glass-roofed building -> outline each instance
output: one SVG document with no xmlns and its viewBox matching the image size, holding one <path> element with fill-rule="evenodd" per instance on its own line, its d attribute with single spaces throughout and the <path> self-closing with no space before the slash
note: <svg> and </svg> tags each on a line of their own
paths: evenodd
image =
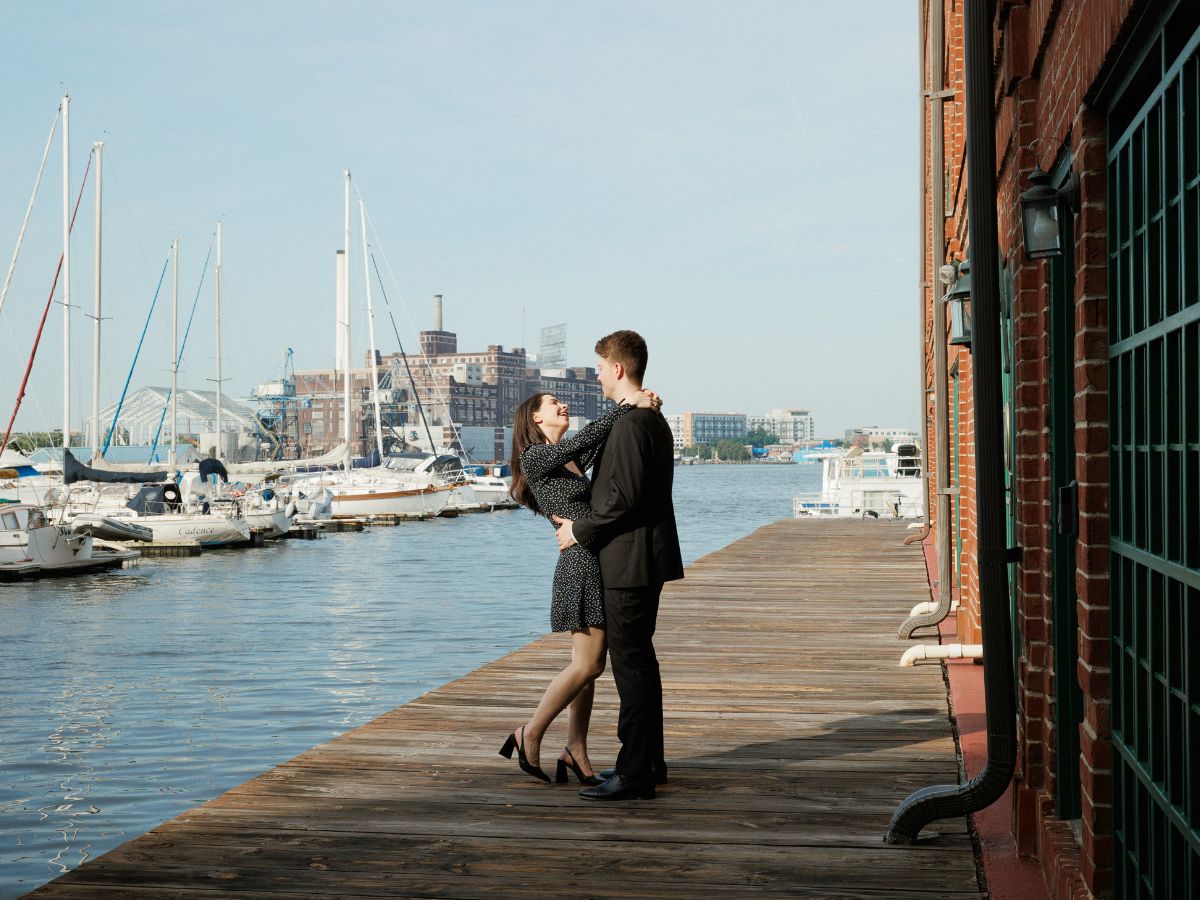
<svg viewBox="0 0 1200 900">
<path fill-rule="evenodd" d="M 157 435 L 159 444 L 170 439 L 170 388 L 149 386 L 142 388 L 127 397 L 121 407 L 112 444 L 154 444 Z M 216 433 L 216 391 L 180 389 L 177 400 L 178 430 L 180 435 L 211 435 Z M 222 394 L 222 432 L 238 434 L 243 433 L 256 434 L 259 430 L 252 410 L 241 402 Z M 115 404 L 101 411 L 102 435 L 107 433 L 117 412 Z"/>
</svg>

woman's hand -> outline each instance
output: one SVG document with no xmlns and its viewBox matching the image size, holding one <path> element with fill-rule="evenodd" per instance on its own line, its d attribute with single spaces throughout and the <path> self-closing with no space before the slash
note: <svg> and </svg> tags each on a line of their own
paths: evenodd
<svg viewBox="0 0 1200 900">
<path fill-rule="evenodd" d="M 653 391 L 643 389 L 630 396 L 627 400 L 629 404 L 639 408 L 658 409 L 662 406 L 662 398 Z"/>
</svg>

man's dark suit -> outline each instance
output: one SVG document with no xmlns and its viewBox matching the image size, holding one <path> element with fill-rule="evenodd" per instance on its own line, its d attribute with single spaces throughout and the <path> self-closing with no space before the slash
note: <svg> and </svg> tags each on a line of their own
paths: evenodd
<svg viewBox="0 0 1200 900">
<path fill-rule="evenodd" d="M 662 583 L 684 577 L 671 496 L 674 469 L 672 432 L 659 412 L 637 408 L 617 421 L 594 469 L 590 517 L 573 522 L 572 534 L 580 544 L 598 554 L 604 581 L 608 640 L 612 669 L 621 701 L 618 734 L 622 747 L 615 766 L 619 775 L 636 780 L 651 779 L 663 764 L 663 722 L 661 681 L 653 641 Z"/>
</svg>

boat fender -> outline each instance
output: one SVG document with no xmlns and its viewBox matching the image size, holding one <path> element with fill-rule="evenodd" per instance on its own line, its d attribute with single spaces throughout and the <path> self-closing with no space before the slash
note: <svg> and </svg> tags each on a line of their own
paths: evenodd
<svg viewBox="0 0 1200 900">
<path fill-rule="evenodd" d="M 286 506 L 284 511 L 286 517 L 291 518 L 296 515 L 297 508 L 295 502 L 288 502 Z"/>
</svg>

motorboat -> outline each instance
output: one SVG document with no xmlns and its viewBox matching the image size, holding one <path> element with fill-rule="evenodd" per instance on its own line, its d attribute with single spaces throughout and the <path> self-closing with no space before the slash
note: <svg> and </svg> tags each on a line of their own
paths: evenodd
<svg viewBox="0 0 1200 900">
<path fill-rule="evenodd" d="M 507 465 L 484 466 L 480 465 L 464 466 L 468 482 L 478 502 L 490 509 L 509 508 L 518 506 L 511 496 L 511 474 Z"/>
<path fill-rule="evenodd" d="M 126 549 L 97 540 L 90 534 L 77 533 L 67 527 L 50 524 L 43 508 L 32 504 L 18 503 L 0 503 L 0 579 L 9 579 L 79 574 L 106 568 L 119 567 L 141 555 L 138 551 Z"/>
<path fill-rule="evenodd" d="M 858 446 L 847 451 L 820 455 L 817 460 L 823 465 L 821 492 L 801 494 L 794 498 L 793 510 L 795 518 L 808 517 L 831 518 L 859 517 L 908 519 L 922 517 L 925 483 L 922 474 L 920 449 L 915 443 L 900 443 L 890 451 L 866 451 Z"/>
</svg>

